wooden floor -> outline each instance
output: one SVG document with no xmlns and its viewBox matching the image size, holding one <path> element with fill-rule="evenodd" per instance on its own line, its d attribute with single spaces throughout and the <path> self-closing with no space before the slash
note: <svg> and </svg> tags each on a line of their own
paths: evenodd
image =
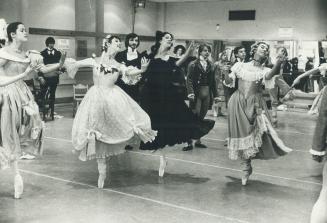
<svg viewBox="0 0 327 223">
<path fill-rule="evenodd" d="M 104 189 L 97 189 L 97 168 L 95 160 L 81 163 L 73 153 L 70 140 L 72 121 L 71 106 L 57 107 L 57 112 L 65 117 L 47 124 L 44 156 L 32 161 L 21 161 L 20 166 L 25 183 L 25 191 L 22 199 L 18 200 L 13 199 L 13 176 L 11 170 L 0 171 L 0 222 L 47 223 L 103 222 L 118 223 L 197 223 L 201 222 L 210 223 L 250 222 L 259 223 L 308 223 L 311 209 L 321 188 L 321 173 L 322 165 L 312 161 L 309 152 L 316 117 L 294 112 L 279 112 L 279 126 L 277 130 L 286 145 L 294 149 L 292 153 L 276 160 L 264 161 L 254 160 L 254 173 L 246 187 L 241 186 L 240 178 L 241 174 L 239 162 L 229 160 L 224 142 L 227 132 L 226 117 L 218 117 L 214 130 L 202 140 L 209 148 L 184 152 L 180 149 L 184 146 L 180 145 L 167 149 L 168 164 L 164 178 L 158 177 L 159 154 L 135 149 L 110 160 L 110 169 Z"/>
</svg>

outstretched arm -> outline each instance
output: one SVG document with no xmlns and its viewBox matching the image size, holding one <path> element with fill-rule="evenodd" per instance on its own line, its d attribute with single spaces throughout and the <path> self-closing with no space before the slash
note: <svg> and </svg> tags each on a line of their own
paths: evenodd
<svg viewBox="0 0 327 223">
<path fill-rule="evenodd" d="M 290 87 L 293 87 L 300 83 L 300 80 L 303 78 L 319 72 L 319 68 L 316 68 L 312 69 L 300 75 L 294 80 L 292 86 Z"/>
<path fill-rule="evenodd" d="M 38 71 L 42 72 L 43 73 L 47 73 L 58 70 L 59 69 L 62 67 L 65 61 L 66 57 L 66 52 L 63 52 L 61 55 L 61 57 L 59 63 L 44 65 L 43 63 L 42 65 L 39 69 Z"/>
<path fill-rule="evenodd" d="M 192 41 L 185 53 L 177 62 L 176 60 L 176 65 L 179 66 L 181 66 L 190 55 L 193 50 L 194 45 L 194 41 Z"/>
<path fill-rule="evenodd" d="M 282 47 L 278 53 L 277 58 L 277 60 L 275 64 L 272 68 L 269 73 L 266 74 L 265 78 L 266 80 L 270 80 L 273 76 L 280 74 L 281 64 L 282 66 L 283 62 L 287 60 L 287 53 Z"/>
</svg>

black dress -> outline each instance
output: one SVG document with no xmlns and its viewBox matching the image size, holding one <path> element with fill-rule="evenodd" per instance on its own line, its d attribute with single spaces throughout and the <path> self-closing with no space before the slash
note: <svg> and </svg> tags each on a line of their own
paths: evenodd
<svg viewBox="0 0 327 223">
<path fill-rule="evenodd" d="M 141 107 L 147 112 L 151 119 L 152 129 L 157 130 L 158 134 L 154 142 L 142 144 L 141 145 L 140 149 L 147 150 L 154 150 L 165 147 L 167 145 L 172 146 L 180 143 L 187 142 L 191 139 L 197 139 L 207 134 L 213 127 L 215 122 L 212 120 L 202 120 L 191 111 L 186 104 L 183 96 L 180 92 L 180 85 L 175 81 L 179 79 L 179 69 L 176 65 L 176 58 L 169 58 L 167 61 L 157 58 L 151 60 L 145 76 L 145 83 L 141 95 Z"/>
</svg>

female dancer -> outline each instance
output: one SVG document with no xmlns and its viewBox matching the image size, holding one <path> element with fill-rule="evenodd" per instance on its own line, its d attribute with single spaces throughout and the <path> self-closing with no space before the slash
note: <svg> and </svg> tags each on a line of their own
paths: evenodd
<svg viewBox="0 0 327 223">
<path fill-rule="evenodd" d="M 98 188 L 103 188 L 106 177 L 106 170 L 107 168 L 106 159 L 111 156 L 120 154 L 124 152 L 126 145 L 135 145 L 139 144 L 140 140 L 144 142 L 152 141 L 156 136 L 156 132 L 151 129 L 151 124 L 149 116 L 143 111 L 137 103 L 120 88 L 114 84 L 120 74 L 125 75 L 125 78 L 133 77 L 142 73 L 146 70 L 149 62 L 143 58 L 141 65 L 141 69 L 126 66 L 117 62 L 114 58 L 116 53 L 120 51 L 120 39 L 116 36 L 109 36 L 104 40 L 103 51 L 101 57 L 96 59 L 91 58 L 71 63 L 67 63 L 67 72 L 73 79 L 79 67 L 93 67 L 93 77 L 94 85 L 86 94 L 79 107 L 75 117 L 72 129 L 72 140 L 75 150 L 80 152 L 80 160 L 84 161 L 93 159 L 97 159 L 99 175 L 98 182 Z"/>
<path fill-rule="evenodd" d="M 22 50 L 22 44 L 27 41 L 27 35 L 26 30 L 23 24 L 19 22 L 15 22 L 7 26 L 7 32 L 8 44 L 0 50 L 0 109 L 1 113 L 0 126 L 1 131 L 0 148 L 0 169 L 8 168 L 12 163 L 15 172 L 14 185 L 15 190 L 14 195 L 15 198 L 20 198 L 23 192 L 23 181 L 18 168 L 18 159 L 23 151 L 28 151 L 37 154 L 42 154 L 43 125 L 39 113 L 37 104 L 34 101 L 32 93 L 22 79 L 34 69 L 46 73 L 58 69 L 63 63 L 63 59 L 59 65 L 58 63 L 47 67 L 42 64 L 43 58 L 35 50 L 27 53 Z"/>
<path fill-rule="evenodd" d="M 214 127 L 214 121 L 208 120 L 202 120 L 194 114 L 185 104 L 183 95 L 179 94 L 179 90 L 175 82 L 178 75 L 178 68 L 188 56 L 194 43 L 192 43 L 185 54 L 179 59 L 174 58 L 169 56 L 169 51 L 172 47 L 173 35 L 167 32 L 163 32 L 157 31 L 156 36 L 156 44 L 151 48 L 152 52 L 150 64 L 145 74 L 145 82 L 141 99 L 141 106 L 149 115 L 151 119 L 153 129 L 158 130 L 158 135 L 154 141 L 150 143 L 141 144 L 140 149 L 147 150 L 154 150 L 161 149 L 159 176 L 163 176 L 167 161 L 162 149 L 166 146 L 172 146 L 179 143 L 192 142 L 192 139 L 197 139 L 208 133 Z"/>
<path fill-rule="evenodd" d="M 251 47 L 251 52 L 253 55 L 253 60 L 246 63 L 237 63 L 231 68 L 232 72 L 225 80 L 227 84 L 235 82 L 235 79 L 238 78 L 238 88 L 232 95 L 228 104 L 228 118 L 229 136 L 228 140 L 229 158 L 233 160 L 241 159 L 244 166 L 244 175 L 242 178 L 242 185 L 246 185 L 249 177 L 252 172 L 251 159 L 256 158 L 267 159 L 276 158 L 291 151 L 291 149 L 287 148 L 278 137 L 270 122 L 269 114 L 264 100 L 262 96 L 262 84 L 265 84 L 266 89 L 274 87 L 273 75 L 279 74 L 280 65 L 286 57 L 280 52 L 275 66 L 271 69 L 263 66 L 269 54 L 269 45 L 263 42 L 258 42 Z"/>
<path fill-rule="evenodd" d="M 318 100 L 320 105 L 318 107 L 319 112 L 313 137 L 312 146 L 310 152 L 314 160 L 321 163 L 326 156 L 326 150 L 327 144 L 326 146 L 327 128 L 327 89 L 325 86 L 319 94 L 319 98 Z M 321 191 L 319 197 L 314 206 L 312 210 L 311 217 L 311 223 L 327 223 L 327 211 L 326 213 L 327 206 L 327 161 L 323 161 L 325 162 L 323 169 L 323 183 Z M 293 83 L 292 87 L 300 83 L 300 79 L 316 73 L 320 71 L 322 75 L 326 74 L 327 67 L 327 63 L 323 63 L 317 68 L 312 69 L 304 73 L 296 78 Z"/>
<path fill-rule="evenodd" d="M 299 84 L 302 78 L 304 78 L 317 73 L 320 72 L 321 75 L 324 76 L 326 75 L 327 65 L 327 63 L 323 63 L 317 68 L 312 69 L 298 76 L 294 81 L 292 85 L 292 88 Z M 312 105 L 308 113 L 311 114 L 318 114 L 321 106 L 323 93 L 325 91 L 326 87 L 326 85 L 319 93 L 314 100 Z M 291 90 L 292 93 L 295 97 L 297 92 L 295 90 Z M 305 92 L 301 92 L 302 94 L 306 94 Z"/>
</svg>

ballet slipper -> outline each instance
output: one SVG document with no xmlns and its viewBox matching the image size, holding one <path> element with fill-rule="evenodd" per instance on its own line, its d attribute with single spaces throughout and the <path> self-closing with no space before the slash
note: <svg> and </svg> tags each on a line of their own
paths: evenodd
<svg viewBox="0 0 327 223">
<path fill-rule="evenodd" d="M 106 178 L 107 167 L 106 160 L 104 159 L 99 159 L 97 160 L 98 164 L 98 170 L 99 174 L 98 181 L 98 188 L 102 189 L 104 187 L 104 183 Z"/>
<path fill-rule="evenodd" d="M 165 169 L 167 165 L 168 162 L 167 159 L 165 159 L 162 155 L 160 158 L 159 176 L 159 177 L 163 177 L 164 175 Z"/>
<path fill-rule="evenodd" d="M 20 174 L 16 174 L 15 176 L 14 183 L 14 198 L 16 199 L 20 199 L 22 194 L 23 194 L 23 188 L 24 190 L 23 184 L 23 180 Z"/>
<path fill-rule="evenodd" d="M 252 170 L 252 166 L 244 175 L 242 178 L 242 185 L 245 186 L 246 186 L 249 178 L 253 171 Z"/>
<path fill-rule="evenodd" d="M 106 178 L 106 175 L 100 174 L 99 173 L 98 184 L 98 188 L 101 189 L 104 187 L 104 183 Z"/>
</svg>

